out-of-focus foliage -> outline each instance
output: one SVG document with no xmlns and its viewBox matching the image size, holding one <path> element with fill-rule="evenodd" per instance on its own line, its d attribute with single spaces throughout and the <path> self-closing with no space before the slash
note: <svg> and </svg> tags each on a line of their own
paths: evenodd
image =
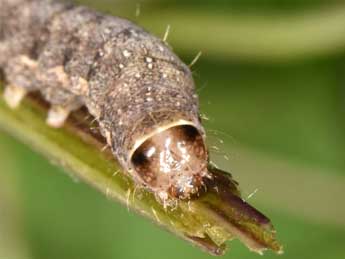
<svg viewBox="0 0 345 259">
<path fill-rule="evenodd" d="M 213 160 L 222 167 L 229 170 L 240 183 L 243 194 L 249 194 L 258 189 L 250 201 L 270 216 L 278 232 L 278 237 L 285 246 L 285 254 L 280 258 L 345 258 L 345 210 L 342 199 L 345 193 L 345 44 L 341 42 L 343 35 L 330 33 L 336 28 L 326 27 L 329 42 L 335 42 L 336 51 L 318 52 L 296 59 L 268 59 L 270 52 L 262 59 L 248 55 L 244 58 L 228 55 L 221 57 L 206 51 L 193 68 L 201 99 L 201 110 L 209 119 L 206 123 Z M 1 152 L 7 155 L 0 158 L 2 174 L 9 174 L 15 177 L 18 205 L 21 216 L 18 220 L 23 228 L 23 238 L 34 259 L 47 258 L 162 258 L 208 258 L 209 256 L 191 247 L 122 207 L 107 200 L 101 195 L 83 184 L 74 182 L 53 165 L 26 147 L 3 134 L 0 134 Z M 212 17 L 229 17 L 234 13 L 239 17 L 256 17 L 275 16 L 279 25 L 279 17 L 302 17 L 312 11 L 318 14 L 328 13 L 329 8 L 345 9 L 345 4 L 337 0 L 299 1 L 214 1 L 140 1 L 141 15 L 135 18 L 136 1 L 117 1 L 119 6 L 110 0 L 92 1 L 78 1 L 119 14 L 123 7 L 123 16 L 131 17 L 138 22 L 142 21 L 157 33 L 157 20 L 149 20 L 159 16 L 160 8 L 164 14 L 170 10 L 185 10 L 184 14 L 195 18 L 199 12 L 205 15 L 201 19 L 212 24 Z M 238 242 L 233 242 L 227 257 L 238 258 L 253 258 L 258 255 L 250 253 Z M 188 64 L 199 50 L 192 52 L 180 45 L 172 45 Z M 212 29 L 201 28 L 191 20 L 189 25 L 205 31 L 205 39 L 219 36 L 212 34 Z M 184 40 L 174 40 L 173 32 L 184 29 L 171 23 L 171 38 L 178 43 Z M 268 41 L 274 36 L 258 32 L 262 42 Z M 220 42 L 218 53 L 222 51 L 229 53 L 226 42 Z M 300 38 L 290 39 L 291 43 L 300 42 Z M 310 46 L 314 49 L 323 50 L 322 46 Z M 277 257 L 272 252 L 264 257 Z M 162 23 L 169 23 L 163 16 Z M 249 35 L 237 35 L 245 39 Z"/>
</svg>

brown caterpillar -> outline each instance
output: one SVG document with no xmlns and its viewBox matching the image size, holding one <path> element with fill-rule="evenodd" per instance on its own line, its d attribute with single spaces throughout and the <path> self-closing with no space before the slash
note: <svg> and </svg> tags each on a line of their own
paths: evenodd
<svg viewBox="0 0 345 259">
<path fill-rule="evenodd" d="M 39 91 L 51 105 L 46 122 L 53 127 L 61 127 L 71 111 L 85 105 L 98 122 L 102 133 L 115 156 L 125 170 L 131 174 L 135 181 L 151 190 L 164 205 L 169 205 L 172 200 L 187 199 L 193 195 L 199 193 L 205 183 L 205 178 L 213 178 L 207 169 L 208 161 L 208 153 L 205 143 L 205 132 L 202 126 L 198 111 L 198 101 L 191 72 L 188 67 L 172 52 L 165 42 L 153 36 L 131 22 L 120 18 L 105 15 L 81 6 L 50 0 L 0 0 L 0 67 L 3 71 L 7 85 L 3 96 L 10 107 L 15 108 L 29 91 Z"/>
</svg>

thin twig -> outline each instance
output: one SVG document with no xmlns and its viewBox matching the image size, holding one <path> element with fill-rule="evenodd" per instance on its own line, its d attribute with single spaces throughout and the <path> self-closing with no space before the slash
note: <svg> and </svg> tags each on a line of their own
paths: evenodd
<svg viewBox="0 0 345 259">
<path fill-rule="evenodd" d="M 186 202 L 181 200 L 175 209 L 167 209 L 157 202 L 153 194 L 145 190 L 141 190 L 141 195 L 131 200 L 130 195 L 137 187 L 129 176 L 120 170 L 109 149 L 99 152 L 105 144 L 105 139 L 96 131 L 89 130 L 89 121 L 85 121 L 86 110 L 81 110 L 73 113 L 63 128 L 59 129 L 53 129 L 44 124 L 48 106 L 38 95 L 31 95 L 23 101 L 18 110 L 10 110 L 1 99 L 0 104 L 0 128 L 31 146 L 51 160 L 56 161 L 76 178 L 80 179 L 99 190 L 108 197 L 119 201 L 132 210 L 151 219 L 152 221 L 184 239 L 189 241 L 210 253 L 218 255 L 224 253 L 225 241 L 234 237 L 240 238 L 250 249 L 260 253 L 267 247 L 279 253 L 283 250 L 275 238 L 274 230 L 268 219 L 242 200 L 239 196 L 236 183 L 232 180 L 230 176 L 214 168 L 208 169 L 213 172 L 214 178 L 208 185 L 208 192 L 203 193 L 200 197 Z M 212 191 L 217 188 L 218 192 Z"/>
</svg>

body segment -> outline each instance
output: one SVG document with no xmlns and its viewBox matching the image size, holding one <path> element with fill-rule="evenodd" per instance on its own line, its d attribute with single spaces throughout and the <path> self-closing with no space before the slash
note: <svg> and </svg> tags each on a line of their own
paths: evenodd
<svg viewBox="0 0 345 259">
<path fill-rule="evenodd" d="M 237 184 L 230 175 L 210 165 L 208 152 L 205 142 L 205 132 L 201 124 L 198 108 L 198 100 L 191 71 L 171 50 L 167 44 L 131 22 L 120 18 L 101 14 L 85 7 L 52 0 L 0 0 L 0 75 L 6 84 L 4 99 L 11 108 L 15 109 L 28 92 L 37 91 L 50 105 L 46 122 L 53 127 L 61 127 L 72 111 L 84 105 L 98 123 L 100 131 L 118 162 L 138 186 L 143 186 L 153 193 L 164 207 L 174 207 L 180 199 L 188 199 L 178 208 L 185 212 L 182 207 L 187 205 L 193 219 L 202 226 L 203 232 L 198 231 L 196 236 L 191 236 L 189 232 L 182 234 L 188 239 L 217 254 L 222 247 L 223 238 L 219 239 L 219 233 L 229 238 L 238 237 L 251 249 L 260 253 L 268 247 L 280 253 L 283 248 L 274 240 L 274 229 L 267 218 L 241 199 Z M 207 192 L 195 201 L 188 200 L 199 195 L 207 188 Z M 152 211 L 159 221 L 153 206 Z M 181 212 L 181 220 L 186 218 Z M 127 189 L 128 199 L 131 190 Z M 203 220 L 209 216 L 211 221 Z"/>
<path fill-rule="evenodd" d="M 0 0 L 1 8 L 0 20 L 1 24 L 0 43 L 0 66 L 4 73 L 8 85 L 5 91 L 5 98 L 11 107 L 17 106 L 26 93 L 32 91 L 40 91 L 43 96 L 51 105 L 47 120 L 51 126 L 60 127 L 70 112 L 84 105 L 99 123 L 101 132 L 106 139 L 115 156 L 125 170 L 129 172 L 136 181 L 152 190 L 164 202 L 173 198 L 187 198 L 198 191 L 207 175 L 208 154 L 204 142 L 205 135 L 199 119 L 198 110 L 198 99 L 194 89 L 194 84 L 190 70 L 171 50 L 163 41 L 153 36 L 131 22 L 120 18 L 104 15 L 86 8 L 49 0 Z M 155 149 L 159 158 L 155 160 L 148 157 L 145 149 L 148 145 Z M 141 164 L 137 158 L 143 155 L 149 164 Z M 146 175 L 143 170 L 145 166 L 153 170 Z M 173 141 L 171 148 L 163 145 L 169 142 Z M 148 175 L 152 176 L 155 180 L 149 179 Z M 169 169 L 162 169 L 166 165 Z"/>
</svg>

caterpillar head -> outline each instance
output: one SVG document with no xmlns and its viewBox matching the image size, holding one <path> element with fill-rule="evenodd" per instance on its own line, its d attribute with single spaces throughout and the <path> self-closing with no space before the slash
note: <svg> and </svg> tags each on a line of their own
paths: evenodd
<svg viewBox="0 0 345 259">
<path fill-rule="evenodd" d="M 203 184 L 203 178 L 207 176 L 208 155 L 203 138 L 199 131 L 193 125 L 179 125 L 164 130 L 155 134 L 143 142 L 134 152 L 131 158 L 132 167 L 137 175 L 148 188 L 153 190 L 156 195 L 164 203 L 170 199 L 184 199 L 189 198 L 194 194 L 198 193 Z"/>
</svg>

